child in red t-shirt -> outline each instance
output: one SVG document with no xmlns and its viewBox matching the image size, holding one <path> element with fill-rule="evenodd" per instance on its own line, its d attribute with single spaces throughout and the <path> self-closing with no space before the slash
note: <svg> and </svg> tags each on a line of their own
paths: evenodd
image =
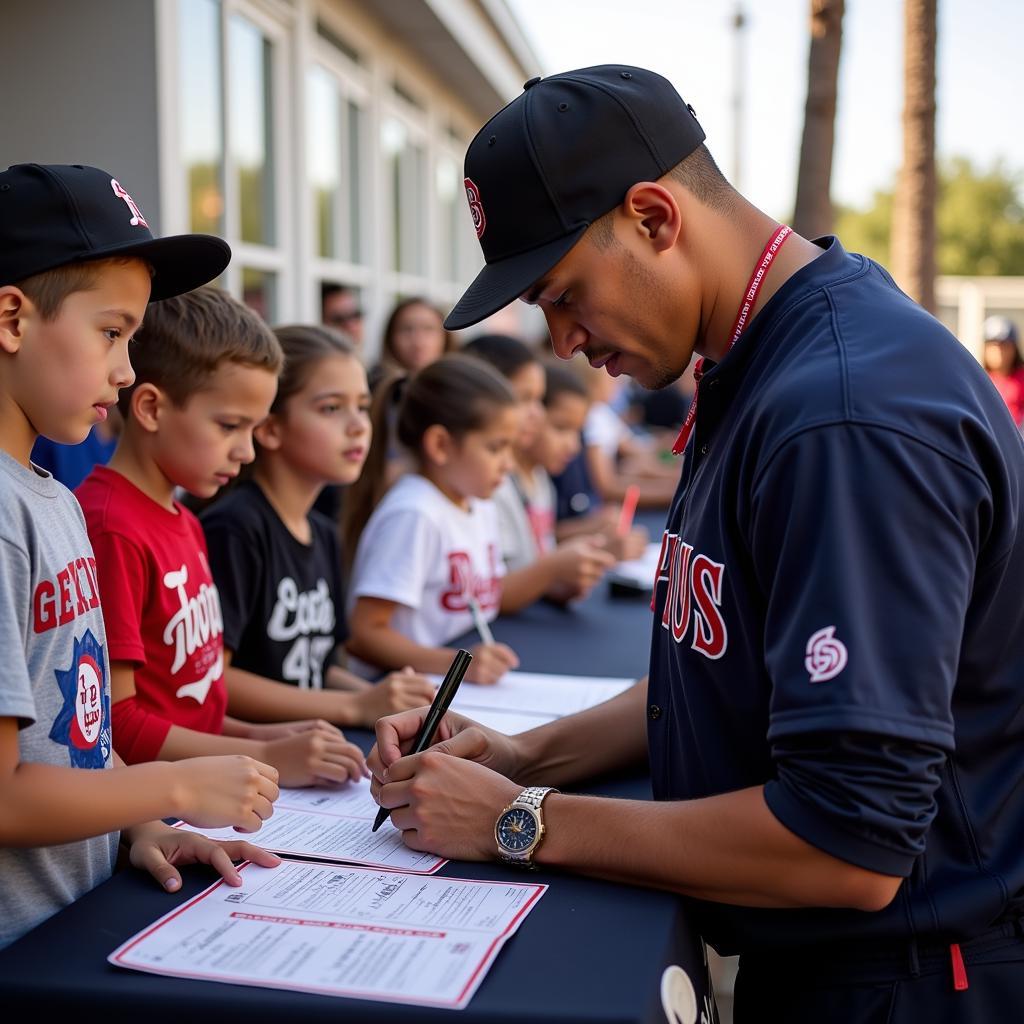
<svg viewBox="0 0 1024 1024">
<path fill-rule="evenodd" d="M 266 325 L 251 311 L 219 289 L 204 287 L 149 309 L 133 355 L 137 380 L 118 397 L 126 425 L 109 467 L 98 467 L 77 490 L 95 552 L 109 646 L 114 746 L 126 762 L 173 760 L 204 754 L 246 753 L 278 768 L 282 785 L 307 785 L 323 780 L 341 783 L 366 771 L 362 753 L 332 725 L 320 720 L 254 725 L 226 716 L 223 627 L 219 596 L 211 575 L 203 532 L 195 516 L 173 498 L 177 486 L 203 499 L 211 497 L 253 459 L 253 427 L 266 417 L 275 394 L 282 357 L 280 346 Z"/>
<path fill-rule="evenodd" d="M 990 316 L 984 323 L 985 346 L 984 353 L 984 363 L 990 378 L 1002 397 L 1018 427 L 1024 423 L 1024 360 L 1018 346 L 1018 332 L 1015 324 L 1004 316 Z"/>
</svg>

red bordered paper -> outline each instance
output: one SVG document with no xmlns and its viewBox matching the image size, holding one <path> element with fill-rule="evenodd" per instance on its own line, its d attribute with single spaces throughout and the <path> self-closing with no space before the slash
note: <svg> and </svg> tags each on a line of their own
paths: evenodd
<svg viewBox="0 0 1024 1024">
<path fill-rule="evenodd" d="M 548 889 L 544 884 L 421 876 L 400 872 L 382 872 L 359 866 L 285 860 L 273 870 L 248 863 L 241 865 L 242 887 L 235 889 L 220 880 L 124 943 L 107 958 L 115 966 L 167 976 L 390 1002 L 461 1009 L 468 1004 L 504 944 Z"/>
</svg>

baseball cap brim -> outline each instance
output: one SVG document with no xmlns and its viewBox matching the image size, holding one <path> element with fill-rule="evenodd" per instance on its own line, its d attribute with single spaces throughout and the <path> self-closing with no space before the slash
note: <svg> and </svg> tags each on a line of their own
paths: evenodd
<svg viewBox="0 0 1024 1024">
<path fill-rule="evenodd" d="M 157 301 L 188 292 L 219 277 L 231 260 L 231 250 L 227 243 L 218 237 L 204 234 L 189 234 L 156 238 L 136 242 L 128 242 L 91 250 L 81 258 L 88 260 L 135 256 L 149 263 L 153 269 L 150 301 Z"/>
<path fill-rule="evenodd" d="M 457 330 L 474 325 L 503 308 L 527 291 L 562 259 L 583 235 L 590 225 L 584 224 L 567 235 L 519 254 L 486 264 L 444 321 L 446 330 Z"/>
</svg>

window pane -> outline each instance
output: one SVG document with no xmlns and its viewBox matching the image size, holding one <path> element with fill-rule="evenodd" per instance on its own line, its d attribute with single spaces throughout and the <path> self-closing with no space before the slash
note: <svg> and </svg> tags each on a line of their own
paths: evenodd
<svg viewBox="0 0 1024 1024">
<path fill-rule="evenodd" d="M 255 311 L 268 323 L 274 323 L 276 319 L 277 297 L 277 288 L 276 273 L 247 267 L 242 270 L 242 301 Z"/>
<path fill-rule="evenodd" d="M 230 141 L 237 179 L 240 232 L 243 241 L 267 244 L 274 244 L 274 227 L 271 98 L 272 45 L 254 25 L 237 14 L 230 19 Z"/>
<path fill-rule="evenodd" d="M 403 206 L 401 210 L 403 222 L 403 229 L 407 232 L 408 242 L 406 247 L 407 259 L 401 268 L 404 272 L 415 273 L 426 273 L 424 216 L 426 207 L 425 194 L 427 160 L 425 150 L 419 146 L 410 146 L 406 151 L 403 170 Z"/>
<path fill-rule="evenodd" d="M 436 172 L 436 189 L 439 212 L 438 216 L 440 273 L 445 280 L 454 281 L 458 280 L 458 263 L 457 240 L 459 231 L 462 226 L 458 220 L 458 208 L 456 204 L 462 201 L 461 191 L 458 180 L 458 166 L 450 156 L 442 155 L 438 157 Z"/>
<path fill-rule="evenodd" d="M 220 8 L 219 0 L 181 0 L 179 7 L 179 77 L 182 84 L 180 126 L 183 156 L 187 174 L 191 230 L 223 235 L 223 144 Z"/>
<path fill-rule="evenodd" d="M 366 260 L 363 244 L 363 187 L 364 113 L 355 103 L 348 101 L 348 147 L 349 255 L 352 262 L 362 263 Z"/>
<path fill-rule="evenodd" d="M 426 158 L 424 150 L 410 141 L 407 129 L 402 122 L 394 118 L 387 118 L 382 125 L 382 143 L 390 186 L 392 245 L 392 269 L 407 273 L 422 273 L 425 267 L 423 218 L 424 208 L 424 177 Z"/>
<path fill-rule="evenodd" d="M 403 261 L 403 239 L 401 229 L 401 170 L 400 157 L 407 144 L 407 131 L 401 122 L 393 118 L 387 118 L 382 122 L 381 139 L 388 184 L 388 199 L 390 207 L 391 251 L 391 267 L 395 270 L 400 269 Z"/>
<path fill-rule="evenodd" d="M 340 103 L 336 84 L 328 72 L 320 66 L 314 66 L 308 74 L 308 122 L 307 129 L 309 174 L 314 199 L 319 255 L 328 258 L 343 258 L 343 253 L 339 249 L 338 225 L 341 182 L 340 164 L 341 146 Z"/>
</svg>

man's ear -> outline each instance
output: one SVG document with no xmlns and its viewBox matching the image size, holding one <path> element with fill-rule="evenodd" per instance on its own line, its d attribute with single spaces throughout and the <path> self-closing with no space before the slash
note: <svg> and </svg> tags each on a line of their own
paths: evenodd
<svg viewBox="0 0 1024 1024">
<path fill-rule="evenodd" d="M 448 430 L 440 424 L 431 424 L 423 434 L 421 445 L 424 456 L 429 463 L 444 466 L 449 462 L 454 451 L 454 440 Z"/>
<path fill-rule="evenodd" d="M 11 285 L 0 287 L 0 350 L 13 355 L 19 351 L 24 333 L 24 322 L 26 315 L 35 312 L 35 307 L 18 287 Z"/>
<path fill-rule="evenodd" d="M 621 209 L 623 213 L 649 243 L 653 245 L 656 252 L 664 252 L 675 246 L 682 228 L 682 216 L 676 197 L 664 186 L 656 182 L 638 182 L 631 187 L 624 198 Z"/>
<path fill-rule="evenodd" d="M 279 417 L 272 413 L 254 427 L 253 436 L 261 448 L 270 451 L 275 451 L 280 449 L 283 437 L 283 425 Z"/>
<path fill-rule="evenodd" d="M 130 397 L 129 406 L 130 417 L 147 433 L 156 433 L 159 428 L 159 423 L 163 410 L 171 405 L 169 396 L 154 384 L 149 382 L 145 382 L 136 386 Z"/>
</svg>

